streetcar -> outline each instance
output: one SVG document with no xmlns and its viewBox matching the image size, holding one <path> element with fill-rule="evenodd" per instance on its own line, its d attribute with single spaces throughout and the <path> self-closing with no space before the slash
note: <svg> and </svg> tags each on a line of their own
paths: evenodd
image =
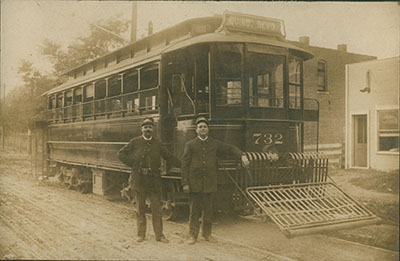
<svg viewBox="0 0 400 261">
<path fill-rule="evenodd" d="M 236 212 L 258 209 L 267 213 L 284 232 L 305 231 L 316 222 L 332 225 L 346 221 L 376 220 L 372 213 L 358 207 L 350 211 L 363 213 L 354 217 L 341 212 L 329 213 L 325 217 L 319 209 L 328 204 L 340 204 L 325 196 L 331 188 L 327 187 L 328 159 L 316 153 L 304 153 L 304 125 L 307 121 L 318 122 L 319 109 L 318 100 L 304 98 L 303 63 L 314 55 L 286 41 L 285 25 L 282 20 L 225 11 L 223 15 L 191 19 L 150 35 L 66 72 L 68 81 L 46 92 L 49 114 L 47 132 L 47 160 L 49 173 L 60 173 L 67 185 L 81 191 L 107 195 L 120 190 L 127 182 L 130 170 L 117 159 L 117 151 L 132 138 L 140 135 L 140 124 L 144 117 L 154 117 L 156 125 L 155 133 L 177 157 L 181 157 L 186 142 L 195 137 L 195 119 L 200 115 L 210 120 L 210 136 L 234 145 L 245 151 L 251 162 L 249 169 L 244 169 L 227 154 L 219 161 L 218 190 L 215 199 L 216 209 Z M 188 204 L 188 195 L 182 191 L 180 180 L 180 169 L 169 166 L 168 162 L 162 162 L 162 201 L 165 218 L 173 220 Z M 303 187 L 327 201 L 309 212 L 311 218 L 292 217 L 303 211 L 304 205 L 292 208 L 301 197 L 312 207 L 317 205 Z M 276 205 L 288 216 L 275 215 Z M 293 205 L 285 205 L 288 200 Z"/>
</svg>

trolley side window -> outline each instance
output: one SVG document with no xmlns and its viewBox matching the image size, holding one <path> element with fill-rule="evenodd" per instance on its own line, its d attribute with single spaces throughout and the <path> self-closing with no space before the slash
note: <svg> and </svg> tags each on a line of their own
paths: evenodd
<svg viewBox="0 0 400 261">
<path fill-rule="evenodd" d="M 241 78 L 242 72 L 242 68 L 243 44 L 224 44 L 222 45 L 218 45 L 216 49 L 216 61 L 215 66 L 216 74 L 215 72 L 216 82 L 216 106 L 233 105 L 240 105 L 242 102 L 242 82 Z"/>
<path fill-rule="evenodd" d="M 158 109 L 158 97 L 159 75 L 159 71 L 158 64 L 152 64 L 142 69 L 140 75 L 140 92 L 139 105 L 141 110 L 148 111 L 154 111 Z"/>
<path fill-rule="evenodd" d="M 70 90 L 66 92 L 65 95 L 65 106 L 71 106 L 72 104 L 72 98 L 73 94 L 72 90 Z"/>
<path fill-rule="evenodd" d="M 95 103 L 95 115 L 101 115 L 105 113 L 105 102 L 104 98 L 106 97 L 107 89 L 107 84 L 106 79 L 103 79 L 95 83 L 94 91 Z"/>
<path fill-rule="evenodd" d="M 57 93 L 56 104 L 56 108 L 62 108 L 63 106 L 63 97 L 64 99 L 63 93 L 59 93 L 58 95 Z"/>
<path fill-rule="evenodd" d="M 120 74 L 117 75 L 112 77 L 108 79 L 108 97 L 106 103 L 106 111 L 109 113 L 120 112 L 122 108 L 121 103 L 121 96 L 120 98 L 121 90 L 121 82 L 122 78 Z"/>
<path fill-rule="evenodd" d="M 89 84 L 91 85 L 86 85 L 84 88 L 84 94 L 83 99 L 84 97 L 83 111 L 82 116 L 85 117 L 91 116 L 93 113 L 93 105 L 92 107 L 94 96 L 94 88 L 93 84 Z"/>
<path fill-rule="evenodd" d="M 82 103 L 83 99 L 83 91 L 81 87 L 80 87 L 74 90 L 74 104 Z"/>
<path fill-rule="evenodd" d="M 301 78 L 301 70 L 302 64 L 301 60 L 298 59 L 294 57 L 290 57 L 289 62 L 289 70 L 288 68 L 289 74 L 289 108 L 297 108 L 295 109 L 301 108 L 301 89 L 302 85 Z"/>
<path fill-rule="evenodd" d="M 94 97 L 94 91 L 93 84 L 91 84 L 84 87 L 84 100 L 85 102 L 92 101 Z"/>
<path fill-rule="evenodd" d="M 95 83 L 95 93 L 94 91 L 95 96 L 95 100 L 97 100 L 102 99 L 106 97 L 106 80 L 104 79 L 101 80 Z"/>
<path fill-rule="evenodd" d="M 83 87 L 78 87 L 73 90 L 73 103 L 72 112 L 72 116 L 74 120 L 81 117 L 82 115 L 82 107 L 81 103 L 83 102 Z"/>
<path fill-rule="evenodd" d="M 108 94 L 109 98 L 110 97 L 116 96 L 121 94 L 121 76 L 119 75 L 114 77 L 113 77 L 108 80 L 109 89 Z"/>
<path fill-rule="evenodd" d="M 49 102 L 48 106 L 49 105 L 48 107 L 51 111 L 51 109 L 55 109 L 56 107 L 56 99 L 54 95 L 53 95 L 49 97 Z"/>
<path fill-rule="evenodd" d="M 138 90 L 138 73 L 136 69 L 128 71 L 124 74 L 123 93 L 126 94 L 130 93 L 135 92 Z"/>
<path fill-rule="evenodd" d="M 137 92 L 138 90 L 138 71 L 135 69 L 126 72 L 123 77 L 123 95 L 122 99 L 123 109 L 128 112 L 138 112 L 139 110 L 139 101 Z"/>
</svg>

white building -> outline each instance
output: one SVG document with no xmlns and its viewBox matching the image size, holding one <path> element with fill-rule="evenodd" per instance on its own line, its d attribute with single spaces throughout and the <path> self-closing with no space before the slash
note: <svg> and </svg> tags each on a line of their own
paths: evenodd
<svg viewBox="0 0 400 261">
<path fill-rule="evenodd" d="M 346 65 L 346 135 L 345 168 L 370 168 L 385 171 L 389 171 L 399 169 L 399 69 L 400 57 L 370 61 Z"/>
</svg>

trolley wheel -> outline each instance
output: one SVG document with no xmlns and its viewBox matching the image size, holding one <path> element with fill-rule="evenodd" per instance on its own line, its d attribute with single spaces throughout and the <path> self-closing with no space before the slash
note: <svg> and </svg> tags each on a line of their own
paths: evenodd
<svg viewBox="0 0 400 261">
<path fill-rule="evenodd" d="M 175 221 L 178 217 L 180 215 L 181 209 L 182 208 L 174 206 L 169 203 L 170 202 L 175 200 L 173 198 L 167 199 L 168 197 L 168 192 L 174 193 L 179 191 L 179 190 L 178 186 L 180 185 L 174 182 L 168 181 L 164 184 L 164 193 L 165 200 L 162 204 L 162 216 L 164 220 L 166 220 Z"/>
<path fill-rule="evenodd" d="M 180 209 L 179 207 L 175 207 L 172 206 L 168 207 L 162 207 L 162 216 L 164 220 L 175 221 L 178 217 L 180 213 Z"/>
</svg>

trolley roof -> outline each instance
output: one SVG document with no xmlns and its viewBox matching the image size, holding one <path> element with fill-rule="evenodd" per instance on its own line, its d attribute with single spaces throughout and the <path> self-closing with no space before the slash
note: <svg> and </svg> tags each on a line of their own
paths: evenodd
<svg viewBox="0 0 400 261">
<path fill-rule="evenodd" d="M 223 16 L 206 17 L 190 19 L 166 29 L 148 36 L 89 62 L 78 66 L 64 73 L 71 77 L 78 73 L 93 68 L 98 64 L 108 61 L 117 60 L 120 56 L 129 54 L 130 58 L 126 59 L 94 72 L 74 79 L 70 79 L 64 83 L 44 93 L 43 95 L 49 95 L 78 86 L 90 81 L 94 81 L 108 75 L 139 66 L 148 62 L 160 60 L 162 54 L 172 52 L 190 46 L 203 43 L 222 42 L 240 43 L 241 42 L 261 44 L 282 47 L 307 60 L 313 57 L 311 53 L 290 43 L 285 38 L 285 31 L 283 21 L 275 19 L 229 12 L 225 12 Z"/>
</svg>

